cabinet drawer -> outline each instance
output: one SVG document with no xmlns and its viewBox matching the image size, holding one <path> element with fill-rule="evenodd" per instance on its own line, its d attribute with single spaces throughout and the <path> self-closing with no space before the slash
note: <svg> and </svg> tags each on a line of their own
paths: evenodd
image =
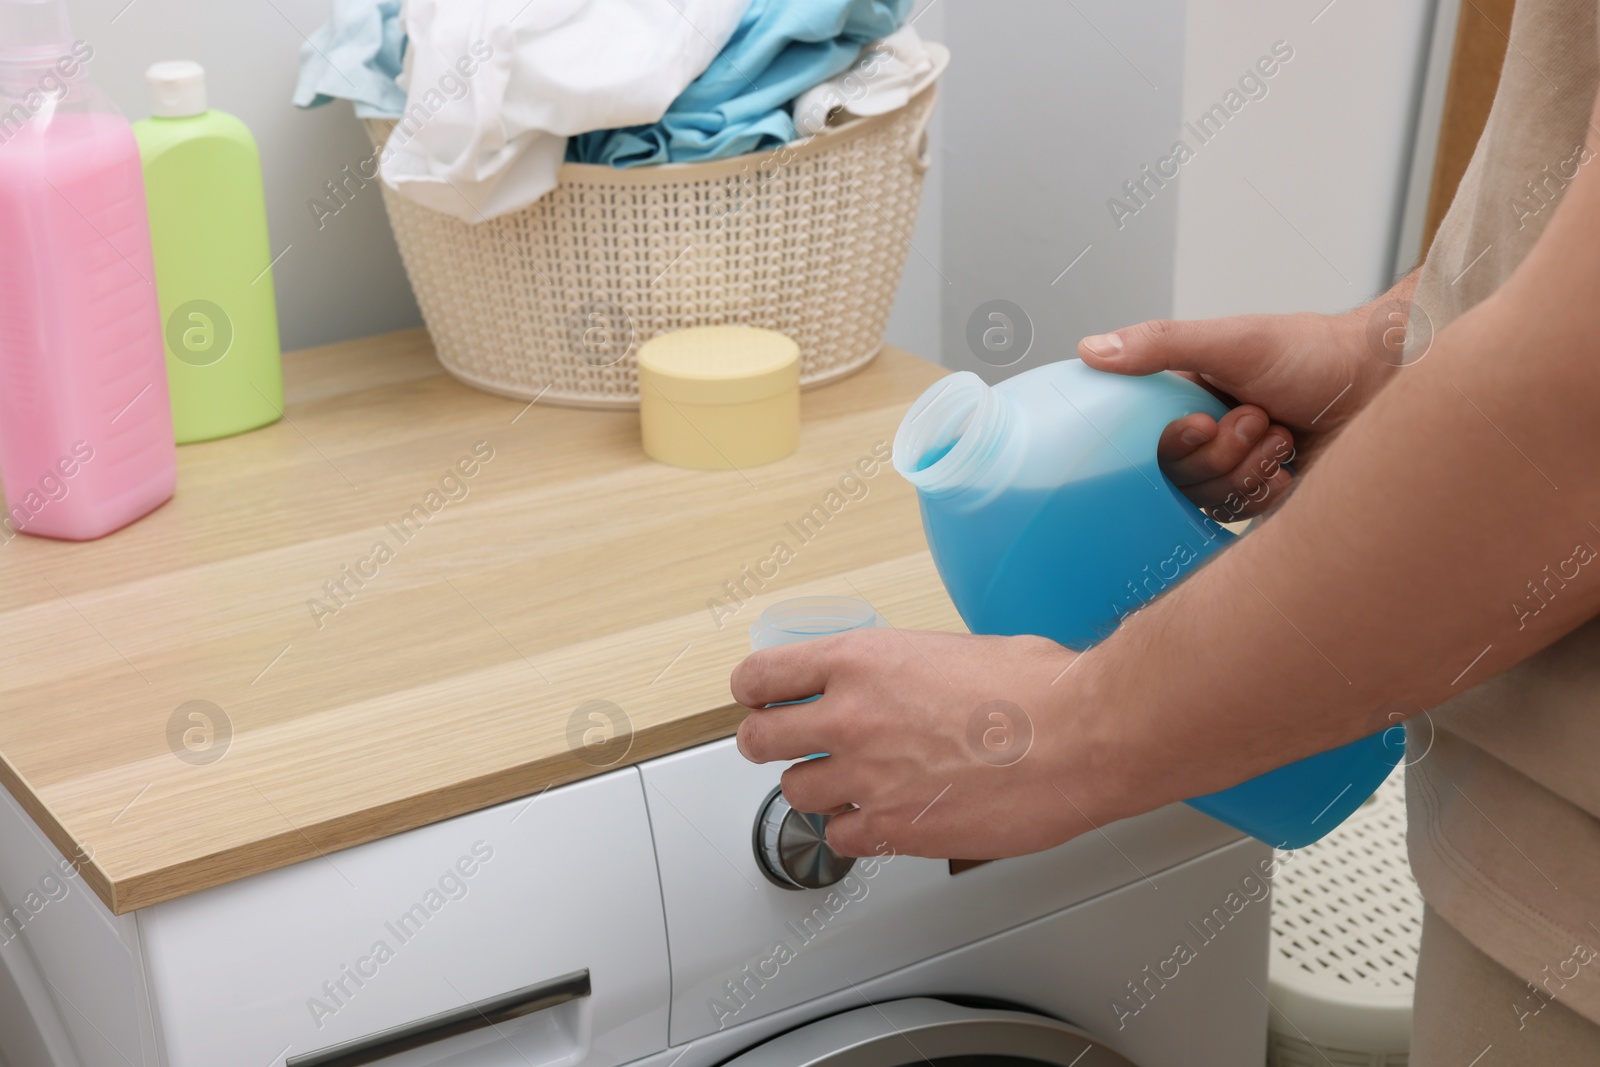
<svg viewBox="0 0 1600 1067">
<path fill-rule="evenodd" d="M 669 980 L 664 925 L 650 830 L 638 772 L 627 769 L 145 909 L 137 913 L 154 1011 L 169 1067 L 211 1067 L 229 1063 L 273 1065 L 418 1024 L 432 1036 L 443 1032 L 432 1022 L 448 1013 L 587 971 L 586 990 L 537 1010 L 382 1059 L 395 1067 L 500 1067 L 506 1065 L 612 1067 L 665 1047 Z"/>
</svg>

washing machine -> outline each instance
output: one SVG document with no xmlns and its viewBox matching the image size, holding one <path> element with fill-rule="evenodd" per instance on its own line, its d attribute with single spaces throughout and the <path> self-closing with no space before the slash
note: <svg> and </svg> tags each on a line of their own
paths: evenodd
<svg viewBox="0 0 1600 1067">
<path fill-rule="evenodd" d="M 1253 1067 L 1265 1061 L 1271 850 L 1179 804 L 1109 826 L 1045 853 L 981 864 L 898 856 L 887 850 L 851 861 L 834 856 L 823 841 L 824 820 L 790 810 L 776 787 L 783 767 L 750 765 L 727 740 L 647 763 L 640 770 L 657 853 L 671 974 L 669 1047 L 639 1067 L 996 1067 L 1027 1062 L 1065 1067 Z"/>
<path fill-rule="evenodd" d="M 895 855 L 891 850 L 849 860 L 827 850 L 823 820 L 789 809 L 777 789 L 783 765 L 752 766 L 728 739 L 625 768 L 116 916 L 74 878 L 28 919 L 13 908 L 60 856 L 18 805 L 0 790 L 0 909 L 18 928 L 0 934 L 0 1063 L 4 1067 L 812 1067 L 1153 1067 L 1261 1065 L 1266 1041 L 1270 850 L 1180 804 L 1114 824 L 1041 854 L 978 864 Z"/>
</svg>

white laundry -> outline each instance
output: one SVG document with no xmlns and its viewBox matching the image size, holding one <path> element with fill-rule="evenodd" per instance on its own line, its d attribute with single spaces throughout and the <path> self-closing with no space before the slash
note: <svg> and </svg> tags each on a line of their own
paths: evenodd
<svg viewBox="0 0 1600 1067">
<path fill-rule="evenodd" d="M 412 201 L 470 222 L 482 221 L 529 206 L 556 186 L 569 134 L 658 122 L 674 99 L 707 68 L 736 28 L 748 0 L 408 0 L 403 17 L 408 40 L 402 83 L 408 103 L 381 161 L 382 180 Z"/>
<path fill-rule="evenodd" d="M 795 99 L 793 112 L 796 128 L 803 135 L 817 134 L 833 119 L 843 116 L 869 117 L 888 113 L 903 107 L 936 73 L 936 59 L 912 26 L 906 25 L 893 34 L 867 46 L 859 59 L 849 70 L 812 88 Z"/>
</svg>

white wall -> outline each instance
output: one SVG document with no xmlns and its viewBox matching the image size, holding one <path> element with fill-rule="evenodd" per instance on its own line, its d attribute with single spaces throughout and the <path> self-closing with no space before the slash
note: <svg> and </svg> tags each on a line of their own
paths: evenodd
<svg viewBox="0 0 1600 1067">
<path fill-rule="evenodd" d="M 242 117 L 261 146 L 271 240 L 275 254 L 288 250 L 274 269 L 283 346 L 289 349 L 415 325 L 421 320 L 392 239 L 376 185 L 367 187 L 320 231 L 306 204 L 347 163 L 354 165 L 372 152 L 348 105 L 336 102 L 318 110 L 302 111 L 290 104 L 303 37 L 324 22 L 330 0 L 68 0 L 76 35 L 92 44 L 96 52 L 86 70 L 134 120 L 150 113 L 143 71 L 153 61 L 179 58 L 196 60 L 206 68 L 211 105 Z"/>
<path fill-rule="evenodd" d="M 944 95 L 942 268 L 945 278 L 942 355 L 949 366 L 977 370 L 991 378 L 1071 355 L 1082 334 L 1165 313 L 1170 309 L 1177 197 L 1157 196 L 1146 211 L 1120 229 L 1112 222 L 1105 201 L 1169 144 L 1178 122 L 1183 80 L 1184 0 L 1003 0 L 945 0 L 945 37 L 954 54 Z M 989 355 L 968 336 L 976 315 L 980 336 L 988 323 L 987 310 L 996 299 L 1010 302 L 1016 328 L 1034 335 L 1027 359 L 1007 369 L 996 367 L 1017 352 Z"/>
<path fill-rule="evenodd" d="M 1366 301 L 1389 285 L 1412 156 L 1413 135 L 1432 23 L 1433 0 L 1190 0 L 1183 115 L 1191 120 L 1218 101 L 1275 41 L 1287 40 L 1295 55 L 1268 83 L 1269 95 L 1246 105 L 1182 170 L 1173 305 L 1177 317 L 1199 317 L 1255 311 L 1341 310 Z"/>
<path fill-rule="evenodd" d="M 979 370 L 992 379 L 1071 355 L 1080 336 L 1158 316 L 1205 317 L 1251 311 L 1336 310 L 1360 303 L 1385 287 L 1392 276 L 1435 0 L 1149 0 L 1133 5 L 1106 0 L 945 1 L 945 29 L 954 57 L 943 107 L 941 268 L 945 279 L 940 352 L 947 365 Z M 987 366 L 965 330 L 974 310 L 997 297 L 1020 306 L 1036 335 L 1028 359 L 1004 370 Z M 1287 40 L 1295 54 L 1212 140 L 1202 143 L 1182 126 L 1211 107 L 1279 40 Z M 1157 164 L 1184 135 L 1195 155 L 1162 185 L 1144 178 L 1140 168 Z M 1121 186 L 1143 179 L 1145 194 L 1133 201 Z M 1114 219 L 1111 197 L 1138 209 Z M 1057 281 L 1058 272 L 1087 247 L 1083 260 Z"/>
<path fill-rule="evenodd" d="M 887 333 L 887 342 L 930 359 L 941 359 L 942 311 L 947 284 L 940 267 L 943 257 L 945 186 L 945 117 L 949 104 L 949 85 L 947 77 L 941 86 L 941 101 L 929 126 L 930 146 L 935 162 L 925 177 L 923 199 L 907 259 L 907 264 Z M 947 43 L 946 16 L 951 0 L 917 0 L 910 23 L 927 39 Z"/>
</svg>

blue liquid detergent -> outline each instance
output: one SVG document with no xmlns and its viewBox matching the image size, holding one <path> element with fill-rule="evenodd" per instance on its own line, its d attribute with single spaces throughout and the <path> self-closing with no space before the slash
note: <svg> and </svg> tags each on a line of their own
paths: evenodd
<svg viewBox="0 0 1600 1067">
<path fill-rule="evenodd" d="M 1235 537 L 1199 512 L 1161 473 L 1154 453 L 1161 431 L 1172 420 L 1200 410 L 1220 419 L 1227 407 L 1195 384 L 1168 373 L 1136 378 L 1100 373 L 1075 359 L 1036 368 L 992 388 L 965 371 L 932 386 L 906 416 L 895 441 L 894 465 L 917 487 L 930 550 L 954 604 L 973 633 L 1040 635 L 1081 651 L 1106 638 L 1125 617 L 1165 591 Z M 1224 791 L 1188 801 L 1192 806 L 1275 847 L 1296 848 L 1314 842 L 1339 824 L 1382 784 L 1403 750 L 1387 730 L 1267 773 Z"/>
</svg>

